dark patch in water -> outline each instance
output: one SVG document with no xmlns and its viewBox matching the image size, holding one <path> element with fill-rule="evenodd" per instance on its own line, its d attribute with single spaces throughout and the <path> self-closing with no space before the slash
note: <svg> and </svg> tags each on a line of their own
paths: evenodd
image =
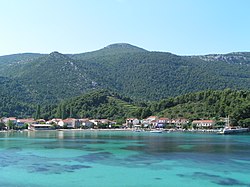
<svg viewBox="0 0 250 187">
<path fill-rule="evenodd" d="M 73 165 L 69 166 L 66 168 L 74 170 L 86 168 L 93 168 L 91 166 L 79 165 Z"/>
<path fill-rule="evenodd" d="M 243 183 L 241 183 L 241 182 L 231 178 L 227 178 L 225 179 L 219 180 L 219 181 L 215 183 L 217 184 L 227 186 L 243 185 L 247 185 Z"/>
<path fill-rule="evenodd" d="M 48 172 L 49 170 L 49 169 L 41 167 L 36 167 L 35 170 L 35 172 Z"/>
<path fill-rule="evenodd" d="M 87 142 L 81 141 L 75 141 L 77 140 L 72 141 L 66 140 L 68 141 L 63 141 L 62 143 L 61 141 L 50 143 L 52 144 L 46 144 L 42 143 L 43 147 L 46 149 L 60 149 L 58 148 L 67 149 L 84 150 L 92 149 L 93 148 L 88 148 L 87 145 L 96 144 L 105 144 L 108 142 L 104 141 L 85 141 Z M 93 151 L 91 150 L 90 150 L 88 151 Z M 97 151 L 102 151 L 100 150 L 99 150 Z"/>
<path fill-rule="evenodd" d="M 87 155 L 81 156 L 76 158 L 75 160 L 81 162 L 93 162 L 97 161 L 104 160 L 111 158 L 112 155 L 113 157 L 113 154 L 109 152 L 99 152 L 97 153 L 92 153 Z"/>
<path fill-rule="evenodd" d="M 17 152 L 18 151 L 22 151 L 22 149 L 18 147 L 11 147 L 6 150 L 11 151 Z"/>
<path fill-rule="evenodd" d="M 159 159 L 155 158 L 148 155 L 138 154 L 134 155 L 133 155 L 124 159 L 124 161 L 130 163 L 132 165 L 143 165 L 148 166 L 153 165 L 157 163 L 159 163 L 162 161 Z"/>
<path fill-rule="evenodd" d="M 153 179 L 157 180 L 162 180 L 162 178 L 156 177 L 156 178 Z"/>
<path fill-rule="evenodd" d="M 103 151 L 105 149 L 97 148 L 91 148 L 87 147 L 89 148 L 84 148 L 85 151 L 95 152 L 96 151 Z"/>
<path fill-rule="evenodd" d="M 250 184 L 248 184 L 244 183 L 232 178 L 220 177 L 222 176 L 210 174 L 202 172 L 195 172 L 191 175 L 177 174 L 177 176 L 181 177 L 190 178 L 197 179 L 208 180 L 213 183 L 220 185 L 227 186 L 237 186 L 235 185 L 242 186 L 250 186 Z"/>
<path fill-rule="evenodd" d="M 187 177 L 187 175 L 181 174 L 176 174 L 176 176 L 184 178 L 185 177 Z"/>
<path fill-rule="evenodd" d="M 38 172 L 46 174 L 52 174 L 50 173 L 56 174 L 60 174 L 64 172 L 74 172 L 76 170 L 82 169 L 91 168 L 91 166 L 83 165 L 61 165 L 56 163 L 54 164 L 49 164 L 43 165 L 45 164 L 36 165 L 35 168 L 33 164 L 31 167 L 28 167 L 30 173 L 31 172 Z"/>
<path fill-rule="evenodd" d="M 141 152 L 139 151 L 145 151 L 145 146 L 127 146 L 120 149 L 126 150 L 135 151 Z"/>
<path fill-rule="evenodd" d="M 214 175 L 201 172 L 196 172 L 192 175 L 196 178 L 199 178 L 209 180 L 214 183 L 221 185 L 229 186 L 240 185 L 246 185 L 246 184 L 239 181 L 235 179 L 229 178 L 225 178 L 221 177 L 218 175 Z"/>
</svg>

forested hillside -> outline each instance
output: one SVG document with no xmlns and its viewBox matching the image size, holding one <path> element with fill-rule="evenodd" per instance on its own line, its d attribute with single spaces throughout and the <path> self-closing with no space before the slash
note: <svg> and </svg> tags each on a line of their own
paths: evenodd
<svg viewBox="0 0 250 187">
<path fill-rule="evenodd" d="M 127 117 L 133 116 L 141 107 L 129 98 L 120 95 L 106 90 L 101 90 L 99 91 L 95 91 L 70 99 L 63 101 L 56 106 L 49 106 L 41 107 L 41 112 L 39 115 L 39 117 L 47 119 L 50 118 L 63 118 L 63 119 L 71 117 L 76 118 L 92 118 L 100 119 L 104 118 L 113 119 L 119 120 L 119 119 L 123 120 Z"/>
<path fill-rule="evenodd" d="M 218 119 L 221 117 L 225 117 L 230 116 L 232 124 L 249 125 L 250 127 L 250 91 L 236 90 L 226 89 L 222 91 L 215 91 L 211 90 L 200 92 L 187 94 L 172 98 L 165 99 L 158 102 L 152 103 L 149 108 L 154 114 L 171 118 L 178 118 L 182 117 L 190 119 Z"/>
<path fill-rule="evenodd" d="M 74 98 L 61 102 L 59 105 L 51 107 L 53 110 L 46 108 L 42 109 L 41 117 L 50 118 L 54 117 L 61 118 L 73 117 L 78 118 L 107 118 L 121 121 L 128 117 L 135 117 L 141 119 L 145 118 L 151 115 L 156 115 L 160 117 L 166 117 L 171 119 L 176 118 L 186 118 L 190 120 L 199 119 L 217 119 L 230 116 L 232 124 L 237 125 L 250 126 L 250 93 L 249 91 L 225 89 L 221 91 L 210 90 L 201 92 L 191 93 L 175 97 L 172 97 L 156 102 L 139 103 L 115 93 L 106 90 L 102 91 L 96 91 Z"/>
<path fill-rule="evenodd" d="M 35 104 L 45 104 L 52 103 L 56 104 L 61 101 L 69 98 L 83 94 L 96 89 L 107 89 L 140 101 L 157 100 L 171 96 L 177 96 L 182 94 L 210 89 L 217 90 L 222 90 L 226 88 L 237 89 L 250 89 L 250 57 L 249 53 L 232 53 L 224 55 L 184 56 L 180 56 L 164 52 L 152 52 L 127 44 L 113 44 L 97 51 L 79 54 L 69 54 L 65 55 L 55 52 L 47 55 L 37 54 L 24 54 L 12 55 L 0 57 L 0 75 L 19 82 L 29 94 L 18 93 L 30 97 L 26 99 L 33 100 Z"/>
<path fill-rule="evenodd" d="M 243 66 L 238 64 L 229 64 L 226 62 L 215 62 L 213 63 L 194 58 L 190 58 L 174 55 L 169 53 L 151 52 L 137 52 L 139 53 L 127 54 L 122 53 L 96 57 L 94 59 L 84 58 L 82 59 L 88 63 L 88 71 L 92 76 L 93 79 L 103 87 L 114 90 L 137 99 L 152 100 L 157 100 L 169 96 L 175 96 L 186 93 L 210 89 L 223 89 L 228 88 L 239 89 L 250 88 L 250 67 L 246 65 Z"/>
<path fill-rule="evenodd" d="M 44 56 L 44 54 L 34 53 L 21 53 L 23 54 L 18 54 L 10 55 L 0 56 L 0 75 L 4 75 L 9 72 L 8 69 L 9 68 L 13 65 L 16 64 L 20 64 L 27 63 L 33 60 L 34 59 Z"/>
<path fill-rule="evenodd" d="M 56 103 L 64 99 L 79 95 L 88 91 L 97 86 L 88 76 L 85 68 L 78 68 L 78 62 L 70 58 L 66 55 L 61 54 L 57 52 L 53 52 L 48 55 L 38 58 L 36 58 L 27 63 L 16 63 L 7 69 L 5 75 L 19 81 L 29 92 L 31 97 L 36 104 L 41 104 Z M 19 93 L 22 94 L 22 92 Z"/>
<path fill-rule="evenodd" d="M 17 81 L 8 78 L 2 77 L 0 77 L 0 117 L 5 116 L 17 116 L 24 117 L 32 115 L 35 111 L 33 107 L 28 103 L 30 103 L 35 102 L 32 100 L 32 96 L 30 96 L 28 90 L 21 84 Z"/>
<path fill-rule="evenodd" d="M 4 56 L 0 56 L 0 116 L 14 116 L 21 117 L 38 116 L 48 119 L 54 117 L 79 117 L 121 119 L 128 117 L 144 118 L 152 114 L 167 117 L 183 117 L 191 119 L 232 116 L 236 122 L 245 123 L 249 120 L 249 91 L 235 91 L 229 90 L 250 90 L 250 53 L 235 53 L 198 56 L 180 56 L 165 52 L 152 52 L 127 44 L 114 44 L 93 52 L 66 55 L 55 52 L 47 54 L 28 53 Z M 109 91 L 97 91 L 103 89 Z"/>
<path fill-rule="evenodd" d="M 156 115 L 160 117 L 175 118 L 186 118 L 191 120 L 198 119 L 218 119 L 221 117 L 225 117 L 230 116 L 232 124 L 237 125 L 250 126 L 250 91 L 225 89 L 226 90 L 219 91 L 211 90 L 186 94 L 180 96 L 167 98 L 157 102 L 138 102 L 113 92 L 107 90 L 93 91 L 83 95 L 62 101 L 60 103 L 56 104 L 39 105 L 28 102 L 21 102 L 22 98 L 13 98 L 9 92 L 1 96 L 0 105 L 1 116 L 31 117 L 48 119 L 57 118 L 62 118 L 64 119 L 69 117 L 78 118 L 106 118 L 119 121 L 120 123 L 124 122 L 125 118 L 134 117 L 141 119 L 145 118 L 151 115 Z"/>
</svg>

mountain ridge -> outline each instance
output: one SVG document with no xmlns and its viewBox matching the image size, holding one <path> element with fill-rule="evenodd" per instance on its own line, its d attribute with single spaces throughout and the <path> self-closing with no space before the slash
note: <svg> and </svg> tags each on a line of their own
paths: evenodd
<svg viewBox="0 0 250 187">
<path fill-rule="evenodd" d="M 180 55 L 175 53 L 164 51 L 158 51 L 156 50 L 150 51 L 138 46 L 127 43 L 112 43 L 114 44 L 110 44 L 102 48 L 96 50 L 83 52 L 81 53 L 73 53 L 71 54 L 67 53 L 67 55 L 74 55 L 85 53 L 89 53 L 98 51 L 104 49 L 112 49 L 116 48 L 121 49 L 136 49 L 139 51 L 153 52 L 157 52 L 170 53 L 179 56 L 191 56 L 195 57 L 200 56 L 220 55 L 246 55 L 250 56 L 250 52 L 246 51 L 237 51 L 225 53 L 210 53 L 202 55 L 197 54 L 191 55 Z M 14 56 L 25 55 L 47 55 L 45 54 L 47 53 L 37 53 L 29 52 L 25 52 L 23 53 L 17 53 L 4 55 L 0 55 L 0 59 L 2 57 Z M 46 54 L 49 54 L 50 54 L 54 52 L 64 54 L 56 50 L 49 53 Z"/>
<path fill-rule="evenodd" d="M 82 94 L 94 89 L 108 89 L 119 93 L 137 100 L 158 100 L 170 96 L 175 96 L 187 93 L 210 89 L 223 89 L 227 88 L 238 89 L 250 89 L 250 70 L 249 65 L 250 53 L 237 52 L 219 56 L 214 55 L 200 56 L 181 56 L 166 52 L 153 52 L 125 43 L 120 43 L 116 44 L 112 44 L 96 51 L 77 54 L 63 54 L 55 51 L 49 54 L 28 53 L 11 56 L 0 57 L 0 76 L 11 78 L 11 80 L 17 80 L 28 92 L 33 101 L 39 103 L 56 103 L 62 100 Z"/>
</svg>

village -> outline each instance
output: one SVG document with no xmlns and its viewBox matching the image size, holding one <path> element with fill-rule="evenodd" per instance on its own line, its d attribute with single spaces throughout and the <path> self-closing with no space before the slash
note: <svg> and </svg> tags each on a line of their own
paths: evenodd
<svg viewBox="0 0 250 187">
<path fill-rule="evenodd" d="M 224 118 L 219 121 L 219 123 L 214 120 L 198 120 L 190 121 L 184 118 L 172 119 L 155 116 L 150 116 L 147 118 L 142 120 L 135 118 L 127 118 L 123 124 L 119 124 L 115 121 L 107 119 L 87 119 L 89 118 L 81 119 L 69 118 L 65 119 L 61 119 L 55 118 L 47 121 L 43 119 L 37 119 L 31 118 L 23 119 L 19 119 L 15 117 L 4 117 L 0 119 L 0 130 L 22 130 L 26 129 L 31 130 L 42 130 L 65 129 L 116 129 L 139 130 L 166 129 L 177 130 L 205 130 L 218 129 L 223 128 L 225 124 L 225 120 Z"/>
</svg>

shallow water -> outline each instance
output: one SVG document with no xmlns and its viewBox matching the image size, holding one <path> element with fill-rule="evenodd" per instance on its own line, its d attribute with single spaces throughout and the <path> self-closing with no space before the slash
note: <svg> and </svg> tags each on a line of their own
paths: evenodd
<svg viewBox="0 0 250 187">
<path fill-rule="evenodd" d="M 19 187 L 28 186 L 36 187 L 45 186 L 95 186 L 109 187 L 116 186 L 132 187 L 145 186 L 193 186 L 250 186 L 250 135 L 228 135 L 179 133 L 164 133 L 158 134 L 146 132 L 125 132 L 103 131 L 38 131 L 31 132 L 0 133 L 0 186 L 15 186 Z"/>
</svg>

